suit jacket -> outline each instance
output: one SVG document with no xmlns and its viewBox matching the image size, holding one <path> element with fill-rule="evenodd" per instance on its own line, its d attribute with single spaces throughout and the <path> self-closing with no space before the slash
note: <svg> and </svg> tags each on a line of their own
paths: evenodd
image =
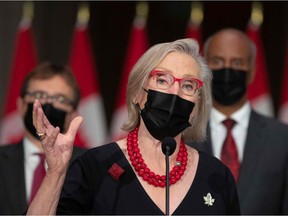
<svg viewBox="0 0 288 216">
<path fill-rule="evenodd" d="M 22 141 L 18 144 L 12 144 L 0 147 L 0 214 L 10 215 L 11 214 L 23 214 L 27 209 L 26 190 L 24 168 L 24 152 L 23 143 Z M 79 155 L 85 151 L 85 149 L 74 147 L 72 159 Z"/>
<path fill-rule="evenodd" d="M 240 168 L 239 179 L 237 186 L 238 190 L 241 214 L 256 214 L 260 215 L 267 214 L 288 214 L 288 126 L 281 123 L 272 118 L 268 118 L 258 114 L 253 110 L 250 117 L 245 145 L 243 160 Z M 207 140 L 203 143 L 192 143 L 188 144 L 199 150 L 209 153 L 213 155 L 211 142 L 210 127 L 208 127 Z"/>
</svg>

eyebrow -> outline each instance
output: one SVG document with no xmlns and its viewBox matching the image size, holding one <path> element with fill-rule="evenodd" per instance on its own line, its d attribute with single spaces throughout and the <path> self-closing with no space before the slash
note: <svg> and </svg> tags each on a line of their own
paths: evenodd
<svg viewBox="0 0 288 216">
<path fill-rule="evenodd" d="M 166 73 L 172 74 L 174 76 L 172 71 L 168 69 L 157 68 L 151 71 L 160 71 Z M 183 78 L 191 78 L 189 77 L 198 79 L 201 79 L 196 76 L 191 74 L 185 74 L 184 73 Z M 179 78 L 178 76 L 177 78 Z"/>
</svg>

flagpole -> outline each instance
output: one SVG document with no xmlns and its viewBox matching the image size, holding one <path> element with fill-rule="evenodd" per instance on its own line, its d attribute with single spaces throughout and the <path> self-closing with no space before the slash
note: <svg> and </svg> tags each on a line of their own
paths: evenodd
<svg viewBox="0 0 288 216">
<path fill-rule="evenodd" d="M 190 15 L 187 26 L 186 35 L 187 38 L 192 38 L 198 41 L 199 47 L 200 51 L 202 47 L 201 25 L 203 20 L 204 14 L 203 9 L 203 5 L 201 2 L 197 1 L 193 1 L 191 4 L 191 8 Z"/>
<path fill-rule="evenodd" d="M 202 23 L 204 15 L 203 10 L 203 4 L 201 2 L 197 1 L 192 1 L 191 5 L 190 20 L 191 24 L 199 26 Z"/>
<path fill-rule="evenodd" d="M 86 27 L 88 23 L 90 17 L 89 6 L 87 2 L 83 2 L 79 3 L 79 5 L 77 15 L 77 24 L 82 26 L 82 25 Z"/>
<path fill-rule="evenodd" d="M 136 17 L 141 17 L 145 19 L 146 21 L 148 14 L 148 3 L 145 1 L 140 1 L 136 3 Z"/>
<path fill-rule="evenodd" d="M 22 14 L 22 18 L 20 24 L 21 27 L 25 27 L 26 28 L 30 27 L 34 14 L 34 5 L 32 1 L 26 1 L 23 3 Z"/>
<path fill-rule="evenodd" d="M 252 7 L 250 21 L 253 26 L 258 27 L 262 25 L 263 19 L 263 7 L 261 3 L 259 2 L 254 2 L 252 3 Z"/>
</svg>

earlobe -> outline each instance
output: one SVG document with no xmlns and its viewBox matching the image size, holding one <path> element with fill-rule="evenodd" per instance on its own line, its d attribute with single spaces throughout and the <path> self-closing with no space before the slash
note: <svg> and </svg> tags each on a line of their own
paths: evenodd
<svg viewBox="0 0 288 216">
<path fill-rule="evenodd" d="M 134 99 L 133 97 L 132 102 L 135 106 L 137 103 L 138 103 L 135 97 Z"/>
</svg>

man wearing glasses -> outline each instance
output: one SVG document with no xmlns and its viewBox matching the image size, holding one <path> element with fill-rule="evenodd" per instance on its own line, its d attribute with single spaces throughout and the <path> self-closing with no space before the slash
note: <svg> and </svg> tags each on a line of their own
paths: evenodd
<svg viewBox="0 0 288 216">
<path fill-rule="evenodd" d="M 33 103 L 37 98 L 41 103 L 44 111 L 51 124 L 59 127 L 60 131 L 65 132 L 71 120 L 75 117 L 80 98 L 80 91 L 71 70 L 66 66 L 60 66 L 52 64 L 49 62 L 44 62 L 31 71 L 25 79 L 21 88 L 20 96 L 17 100 L 17 108 L 23 120 L 25 128 L 24 137 L 19 144 L 11 145 L 7 145 L 0 148 L 0 214 L 20 214 L 24 213 L 28 205 L 33 198 L 45 174 L 46 164 L 41 144 L 41 140 L 47 135 L 38 133 L 33 125 L 32 113 L 33 107 Z M 74 147 L 73 157 L 84 152 L 84 149 Z"/>
</svg>

